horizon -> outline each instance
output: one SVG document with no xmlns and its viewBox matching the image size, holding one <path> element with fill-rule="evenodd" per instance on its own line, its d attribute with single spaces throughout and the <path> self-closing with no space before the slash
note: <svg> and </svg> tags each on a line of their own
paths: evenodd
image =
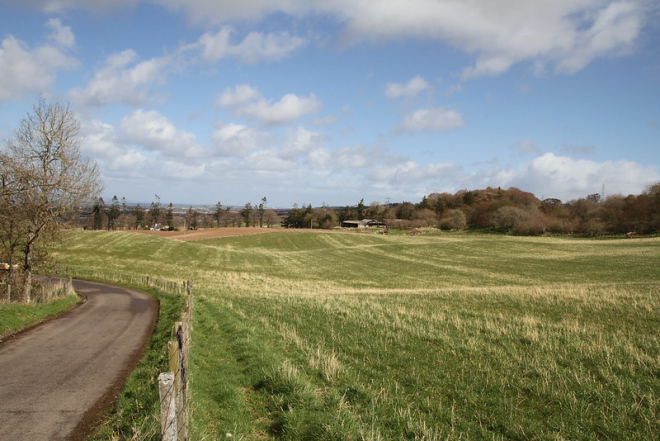
<svg viewBox="0 0 660 441">
<path fill-rule="evenodd" d="M 289 206 L 274 206 L 266 203 L 264 208 L 279 210 L 284 210 L 311 205 L 313 209 L 325 208 L 336 209 L 340 209 L 346 207 L 357 207 L 361 201 L 358 201 L 353 204 L 343 204 L 333 205 L 323 204 L 315 205 L 306 203 L 300 204 L 295 203 Z M 184 209 L 188 208 L 215 207 L 218 202 L 212 203 L 190 203 L 174 202 L 168 201 L 163 203 L 161 198 L 161 209 L 166 209 L 171 203 L 174 208 Z M 367 201 L 362 198 L 366 207 L 373 203 L 379 204 L 383 206 L 393 207 L 405 203 L 420 204 L 423 200 L 415 201 L 409 201 L 405 200 L 397 201 L 391 201 L 384 203 L 380 201 Z M 602 202 L 611 196 L 630 196 L 622 194 L 606 194 L 597 192 L 578 198 L 564 201 L 560 199 L 562 204 L 568 204 L 576 200 L 584 199 L 588 196 L 595 194 L 599 195 Z M 126 199 L 126 203 L 128 207 L 140 205 L 147 210 L 155 200 L 149 202 L 139 201 L 133 201 Z M 249 202 L 254 207 L 258 207 L 258 203 L 254 204 L 248 201 L 242 204 L 221 204 L 223 208 L 242 208 Z M 450 194 L 455 194 L 460 191 L 473 192 L 478 192 L 495 189 L 491 187 L 476 189 L 462 189 Z M 110 205 L 113 198 L 116 196 L 121 206 L 122 198 L 114 194 L 113 196 L 108 198 L 101 196 L 106 206 Z M 549 199 L 558 199 L 556 198 L 542 198 L 530 192 L 527 192 L 523 189 L 517 189 L 523 192 L 532 194 L 537 200 L 542 201 Z M 440 194 L 436 192 L 422 196 L 427 197 L 433 194 Z M 502 190 L 508 191 L 515 187 L 510 187 Z"/>
</svg>

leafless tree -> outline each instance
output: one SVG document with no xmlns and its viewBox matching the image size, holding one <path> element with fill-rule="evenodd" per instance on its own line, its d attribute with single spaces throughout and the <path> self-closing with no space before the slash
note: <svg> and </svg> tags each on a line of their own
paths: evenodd
<svg viewBox="0 0 660 441">
<path fill-rule="evenodd" d="M 15 138 L 8 141 L 0 159 L 0 174 L 2 181 L 1 211 L 3 222 L 12 222 L 19 227 L 19 241 L 24 260 L 23 265 L 23 300 L 29 303 L 32 283 L 33 257 L 38 240 L 60 230 L 79 208 L 97 198 L 103 189 L 97 165 L 83 158 L 80 152 L 79 124 L 69 105 L 57 99 L 49 100 L 40 96 L 30 112 L 21 122 L 15 133 Z"/>
</svg>

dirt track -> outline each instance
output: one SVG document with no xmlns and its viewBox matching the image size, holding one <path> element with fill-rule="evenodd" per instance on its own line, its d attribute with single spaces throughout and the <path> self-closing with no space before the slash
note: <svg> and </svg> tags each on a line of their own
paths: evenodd
<svg viewBox="0 0 660 441">
<path fill-rule="evenodd" d="M 140 357 L 154 328 L 157 317 L 157 304 L 149 295 L 132 290 L 90 282 L 74 281 L 74 288 L 88 298 L 84 304 L 61 317 L 8 340 L 0 345 L 0 440 L 22 441 L 57 440 L 82 440 L 100 412 L 106 409 L 122 386 L 128 374 Z"/>
</svg>

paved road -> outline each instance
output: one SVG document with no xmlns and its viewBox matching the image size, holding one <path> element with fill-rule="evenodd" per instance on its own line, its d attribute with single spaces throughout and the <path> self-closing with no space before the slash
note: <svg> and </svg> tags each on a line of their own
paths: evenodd
<svg viewBox="0 0 660 441">
<path fill-rule="evenodd" d="M 74 288 L 88 297 L 84 304 L 63 316 L 0 344 L 0 440 L 26 441 L 79 439 L 94 421 L 94 417 L 111 403 L 133 364 L 141 355 L 152 332 L 157 316 L 157 304 L 150 296 L 133 290 L 90 282 L 74 281 Z"/>
</svg>

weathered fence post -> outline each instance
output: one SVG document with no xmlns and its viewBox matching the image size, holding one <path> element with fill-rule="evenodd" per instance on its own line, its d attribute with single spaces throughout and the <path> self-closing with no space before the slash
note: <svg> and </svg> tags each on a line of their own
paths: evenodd
<svg viewBox="0 0 660 441">
<path fill-rule="evenodd" d="M 175 341 L 168 341 L 168 356 L 170 372 L 161 374 L 162 377 L 166 375 L 172 395 L 171 400 L 164 401 L 161 394 L 161 417 L 162 439 L 168 441 L 172 440 L 187 441 L 187 429 L 188 383 L 187 371 L 188 367 L 188 355 L 189 351 L 193 301 L 192 296 L 192 283 L 188 280 L 187 287 L 187 299 L 184 311 L 181 315 L 181 322 L 175 323 L 174 328 Z M 175 412 L 175 433 L 174 438 L 169 438 L 172 428 L 170 424 L 164 424 L 165 418 L 169 417 L 170 412 Z M 161 390 L 165 387 L 160 381 L 159 375 L 159 382 Z"/>
<path fill-rule="evenodd" d="M 165 373 L 161 373 L 158 378 L 159 384 L 160 409 L 161 425 L 162 441 L 177 441 L 177 418 L 175 394 L 175 375 L 172 371 Z"/>
</svg>

